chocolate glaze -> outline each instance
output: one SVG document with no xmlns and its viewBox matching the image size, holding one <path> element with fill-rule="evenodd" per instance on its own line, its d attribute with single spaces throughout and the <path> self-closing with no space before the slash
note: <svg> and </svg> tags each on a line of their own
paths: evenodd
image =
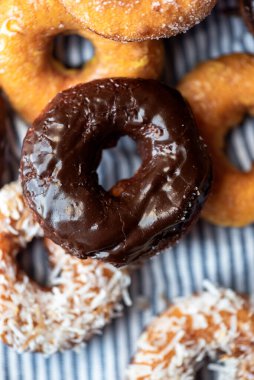
<svg viewBox="0 0 254 380">
<path fill-rule="evenodd" d="M 89 256 L 108 261 L 118 266 L 124 265 L 153 255 L 159 250 L 176 242 L 197 217 L 210 187 L 211 177 L 211 165 L 202 141 L 198 135 L 190 109 L 177 91 L 167 87 L 154 80 L 130 79 L 121 78 L 100 80 L 77 86 L 57 95 L 28 131 L 24 141 L 21 165 L 21 172 L 24 194 L 29 205 L 36 215 L 47 236 L 72 254 L 83 259 Z M 142 160 L 141 167 L 131 179 L 119 181 L 108 193 L 99 185 L 96 170 L 100 161 L 102 149 L 116 144 L 119 137 L 127 134 L 136 141 Z"/>
<path fill-rule="evenodd" d="M 246 24 L 246 25 L 251 33 L 254 34 L 254 0 L 240 0 L 240 11 L 243 18 Z"/>
</svg>

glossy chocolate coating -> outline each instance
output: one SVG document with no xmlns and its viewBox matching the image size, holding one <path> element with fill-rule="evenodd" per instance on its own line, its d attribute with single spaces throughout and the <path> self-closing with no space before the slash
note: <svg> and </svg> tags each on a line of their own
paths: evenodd
<svg viewBox="0 0 254 380">
<path fill-rule="evenodd" d="M 198 135 L 191 111 L 179 93 L 153 80 L 131 79 L 118 79 L 100 80 L 77 86 L 57 95 L 29 130 L 24 142 L 21 166 L 21 171 L 24 193 L 29 205 L 36 215 L 47 236 L 72 254 L 80 258 L 91 256 L 121 266 L 153 255 L 158 251 L 176 242 L 197 217 L 210 187 L 211 173 L 210 162 L 202 141 Z M 127 135 L 136 141 L 142 160 L 141 167 L 132 178 L 120 181 L 107 193 L 99 184 L 96 170 L 100 161 L 102 149 L 114 145 L 122 135 Z"/>
<path fill-rule="evenodd" d="M 243 18 L 246 24 L 246 25 L 251 33 L 254 34 L 254 0 L 240 0 L 240 10 Z"/>
</svg>

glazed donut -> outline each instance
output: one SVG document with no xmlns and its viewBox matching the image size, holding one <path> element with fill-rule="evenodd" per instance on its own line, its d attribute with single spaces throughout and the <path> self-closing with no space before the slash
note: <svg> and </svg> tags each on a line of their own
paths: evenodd
<svg viewBox="0 0 254 380">
<path fill-rule="evenodd" d="M 212 191 L 203 211 L 203 216 L 209 221 L 218 225 L 239 227 L 254 222 L 254 167 L 247 173 L 239 170 L 231 164 L 224 151 L 225 143 L 225 138 L 230 129 L 240 123 L 247 114 L 254 116 L 254 87 L 250 78 L 254 78 L 254 56 L 245 54 L 233 54 L 203 63 L 186 76 L 177 87 L 190 104 L 196 118 L 200 132 L 207 144 L 213 161 L 214 177 Z"/>
<path fill-rule="evenodd" d="M 90 81 L 94 79 L 115 76 L 156 78 L 161 74 L 164 58 L 163 42 L 153 41 L 142 43 L 122 44 L 107 40 L 83 29 L 65 10 L 58 0 L 42 0 L 38 1 L 22 0 L 8 0 L 0 2 L 0 82 L 14 107 L 27 121 L 32 122 L 51 99 L 59 92 L 76 84 Z M 53 41 L 56 36 L 64 33 L 76 33 L 90 40 L 95 47 L 95 55 L 92 60 L 85 65 L 83 69 L 77 70 L 67 70 L 51 57 Z"/>
<path fill-rule="evenodd" d="M 253 35 L 254 33 L 254 4 L 253 0 L 240 0 L 240 11 L 244 21 L 249 30 Z"/>
<path fill-rule="evenodd" d="M 125 0 L 83 0 L 79 1 L 71 0 L 61 0 L 67 10 L 88 28 L 105 37 L 122 41 L 139 41 L 149 39 L 170 37 L 186 31 L 202 20 L 209 14 L 216 3 L 216 0 L 140 0 L 133 1 Z"/>
<path fill-rule="evenodd" d="M 83 259 L 89 256 L 107 261 L 119 266 L 152 256 L 160 250 L 175 243 L 196 219 L 210 187 L 210 163 L 203 143 L 197 134 L 196 127 L 189 108 L 176 90 L 167 87 L 154 80 L 118 78 L 100 80 L 77 86 L 57 95 L 28 131 L 24 141 L 21 164 L 22 181 L 25 198 L 45 232 L 46 236 L 74 255 Z M 132 178 L 120 181 L 107 193 L 99 184 L 96 170 L 99 165 L 102 149 L 116 144 L 119 136 L 127 135 L 136 141 L 143 161 L 141 167 Z"/>
<path fill-rule="evenodd" d="M 219 371 L 228 372 L 226 379 L 243 380 L 252 379 L 254 375 L 254 315 L 253 310 L 248 300 L 228 289 L 218 289 L 206 281 L 207 290 L 200 294 L 183 299 L 177 301 L 151 323 L 138 340 L 138 349 L 127 371 L 127 380 L 166 380 L 195 379 L 195 372 L 202 367 L 204 360 L 208 358 L 212 360 L 219 358 L 220 365 L 213 366 Z"/>
<path fill-rule="evenodd" d="M 20 352 L 27 351 L 41 352 L 47 355 L 76 346 L 89 339 L 94 334 L 99 332 L 110 319 L 118 314 L 122 308 L 120 301 L 121 297 L 128 301 L 127 288 L 130 282 L 127 272 L 118 270 L 112 266 L 90 259 L 82 261 L 65 254 L 62 249 L 49 241 L 45 242 L 49 253 L 49 261 L 52 269 L 50 283 L 50 288 L 44 288 L 31 280 L 17 265 L 16 254 L 34 238 L 42 235 L 39 225 L 35 223 L 29 209 L 25 206 L 19 183 L 12 183 L 4 187 L 0 192 L 0 331 L 0 339 L 6 344 Z"/>
</svg>

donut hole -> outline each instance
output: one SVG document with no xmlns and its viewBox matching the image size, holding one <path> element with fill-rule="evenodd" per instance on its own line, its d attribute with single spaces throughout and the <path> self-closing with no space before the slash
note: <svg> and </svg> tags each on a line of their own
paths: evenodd
<svg viewBox="0 0 254 380">
<path fill-rule="evenodd" d="M 55 61 L 59 64 L 65 69 L 79 70 L 83 69 L 86 64 L 91 61 L 95 54 L 95 48 L 91 41 L 79 35 L 73 34 L 63 34 L 55 37 L 53 41 L 53 57 Z"/>
<path fill-rule="evenodd" d="M 195 374 L 195 380 L 215 380 L 219 379 L 219 368 L 218 364 L 214 361 L 207 359 L 205 359 L 205 360 Z M 217 369 L 218 367 L 218 371 Z"/>
<path fill-rule="evenodd" d="M 112 148 L 107 149 L 103 149 L 102 156 L 100 163 L 97 169 L 97 172 L 99 180 L 99 184 L 107 191 L 115 185 L 119 181 L 125 179 L 131 178 L 136 172 L 139 168 L 141 164 L 141 158 L 138 152 L 137 145 L 135 141 L 128 136 L 123 136 L 118 139 L 117 145 Z"/>
<path fill-rule="evenodd" d="M 254 161 L 254 118 L 246 117 L 239 125 L 234 128 L 230 130 L 226 137 L 225 151 L 230 161 L 235 167 L 244 172 L 250 172 L 251 168 Z"/>
<path fill-rule="evenodd" d="M 50 287 L 49 281 L 49 277 L 50 271 L 49 266 L 48 255 L 47 250 L 44 244 L 44 240 L 39 238 L 34 238 L 25 248 L 21 249 L 16 258 L 19 268 L 24 271 L 29 278 L 37 283 L 42 286 L 46 287 Z"/>
</svg>

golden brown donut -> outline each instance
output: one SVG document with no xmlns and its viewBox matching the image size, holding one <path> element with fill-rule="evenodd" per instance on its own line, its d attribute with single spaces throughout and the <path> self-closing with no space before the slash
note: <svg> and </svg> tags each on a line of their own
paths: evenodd
<svg viewBox="0 0 254 380">
<path fill-rule="evenodd" d="M 26 120 L 31 122 L 57 93 L 76 84 L 99 78 L 118 76 L 152 78 L 157 78 L 162 70 L 164 54 L 162 42 L 152 41 L 141 43 L 122 44 L 102 38 L 83 29 L 73 17 L 68 14 L 63 6 L 56 0 L 42 0 L 38 1 L 22 0 L 0 1 L 0 82 L 15 108 Z M 87 63 L 82 70 L 68 70 L 55 61 L 51 55 L 54 36 L 65 33 L 75 33 L 83 36 L 91 41 L 95 48 L 95 55 L 91 61 Z"/>
<path fill-rule="evenodd" d="M 127 380 L 171 380 L 196 379 L 195 373 L 207 358 L 214 360 L 217 355 L 218 363 L 210 368 L 222 373 L 223 379 L 236 380 L 246 380 L 254 378 L 254 315 L 252 306 L 249 301 L 229 289 L 218 289 L 208 282 L 205 282 L 206 289 L 203 293 L 178 300 L 152 322 L 138 340 L 138 349 L 128 370 L 127 375 Z"/>
<path fill-rule="evenodd" d="M 206 17 L 210 12 L 216 3 L 216 0 L 88 0 L 61 0 L 67 10 L 83 23 L 83 25 L 103 36 L 111 39 L 123 41 L 134 41 L 157 38 L 170 37 L 186 31 Z"/>
<path fill-rule="evenodd" d="M 225 138 L 230 129 L 238 125 L 247 114 L 254 116 L 254 56 L 246 54 L 232 54 L 203 63 L 183 78 L 178 88 L 183 95 L 189 102 L 196 118 L 200 132 L 208 146 L 213 161 L 214 181 L 211 194 L 203 210 L 203 217 L 213 223 L 224 226 L 234 226 L 239 227 L 254 222 L 254 167 L 248 172 L 242 172 L 232 165 L 224 151 L 225 145 Z"/>
</svg>

